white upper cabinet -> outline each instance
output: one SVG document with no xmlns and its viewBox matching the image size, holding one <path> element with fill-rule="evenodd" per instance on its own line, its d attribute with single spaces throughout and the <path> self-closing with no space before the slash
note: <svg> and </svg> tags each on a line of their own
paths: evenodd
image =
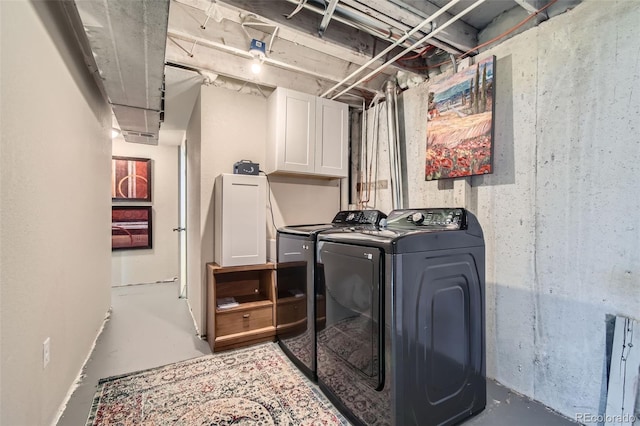
<svg viewBox="0 0 640 426">
<path fill-rule="evenodd" d="M 315 172 L 320 175 L 340 177 L 347 177 L 348 173 L 348 164 L 348 105 L 328 99 L 320 98 L 316 98 L 316 117 Z"/>
<path fill-rule="evenodd" d="M 265 173 L 281 172 L 334 177 L 348 177 L 348 105 L 307 94 L 278 87 L 268 99 L 268 129 Z"/>
</svg>

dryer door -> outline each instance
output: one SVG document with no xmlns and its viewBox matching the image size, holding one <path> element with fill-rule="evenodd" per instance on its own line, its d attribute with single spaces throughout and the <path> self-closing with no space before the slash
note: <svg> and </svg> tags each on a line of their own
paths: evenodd
<svg viewBox="0 0 640 426">
<path fill-rule="evenodd" d="M 317 337 L 318 357 L 318 378 L 331 387 L 333 392 L 339 394 L 344 381 L 348 381 L 362 383 L 373 389 L 381 389 L 384 380 L 382 352 L 383 344 L 384 320 L 381 316 L 383 299 L 380 294 L 382 268 L 380 251 L 374 248 L 327 242 L 318 242 L 318 261 L 323 273 L 318 275 L 323 281 L 318 287 L 324 289 L 325 309 L 325 322 Z"/>
</svg>

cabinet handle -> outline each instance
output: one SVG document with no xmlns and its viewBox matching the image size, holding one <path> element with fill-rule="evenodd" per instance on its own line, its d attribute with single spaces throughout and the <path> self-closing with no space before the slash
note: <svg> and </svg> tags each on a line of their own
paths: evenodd
<svg viewBox="0 0 640 426">
<path fill-rule="evenodd" d="M 251 314 L 247 313 L 243 315 L 243 318 L 248 318 L 251 316 L 249 315 Z"/>
</svg>

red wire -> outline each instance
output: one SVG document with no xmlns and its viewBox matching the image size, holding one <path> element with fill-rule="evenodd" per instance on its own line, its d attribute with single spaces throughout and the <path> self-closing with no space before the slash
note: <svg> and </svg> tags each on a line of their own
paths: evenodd
<svg viewBox="0 0 640 426">
<path fill-rule="evenodd" d="M 510 34 L 521 27 L 530 20 L 532 19 L 558 1 L 559 0 L 552 0 L 546 5 L 530 15 L 519 23 L 513 27 L 499 35 L 475 47 L 470 49 L 462 54 L 455 59 L 460 60 L 467 56 L 472 52 L 476 50 L 486 46 Z M 450 62 L 449 60 L 437 64 L 424 67 L 411 67 L 411 69 L 416 70 L 426 70 L 436 68 L 441 66 Z"/>
<path fill-rule="evenodd" d="M 424 49 L 417 54 L 409 57 L 404 57 L 397 60 L 400 61 L 406 61 L 416 59 L 420 57 L 425 54 L 428 50 L 435 48 L 435 46 L 431 45 L 427 45 Z"/>
<path fill-rule="evenodd" d="M 532 19 L 552 5 L 556 3 L 559 0 L 552 0 L 546 5 L 530 15 L 518 24 L 510 29 L 492 39 L 485 42 L 469 50 L 458 57 L 457 59 L 461 59 L 465 57 L 470 53 L 476 50 L 486 46 L 509 34 L 518 29 L 530 20 Z"/>
</svg>

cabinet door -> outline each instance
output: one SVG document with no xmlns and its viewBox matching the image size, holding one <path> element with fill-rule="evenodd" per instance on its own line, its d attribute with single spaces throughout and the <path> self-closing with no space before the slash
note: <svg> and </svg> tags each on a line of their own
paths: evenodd
<svg viewBox="0 0 640 426">
<path fill-rule="evenodd" d="M 283 113 L 279 118 L 284 121 L 277 124 L 283 128 L 283 140 L 278 141 L 278 170 L 307 173 L 314 173 L 314 166 L 316 127 L 316 105 L 314 96 L 289 90 L 285 90 L 281 96 L 278 106 Z"/>
<path fill-rule="evenodd" d="M 340 177 L 348 177 L 348 105 L 328 99 L 321 98 L 317 98 L 316 107 L 316 124 L 315 173 L 321 175 Z"/>
<path fill-rule="evenodd" d="M 234 174 L 221 174 L 216 179 L 214 190 L 215 197 L 214 216 L 215 229 L 214 234 L 215 247 L 214 260 L 219 266 L 232 266 L 262 264 L 266 263 L 266 209 L 266 178 L 262 176 L 257 176 Z"/>
</svg>

